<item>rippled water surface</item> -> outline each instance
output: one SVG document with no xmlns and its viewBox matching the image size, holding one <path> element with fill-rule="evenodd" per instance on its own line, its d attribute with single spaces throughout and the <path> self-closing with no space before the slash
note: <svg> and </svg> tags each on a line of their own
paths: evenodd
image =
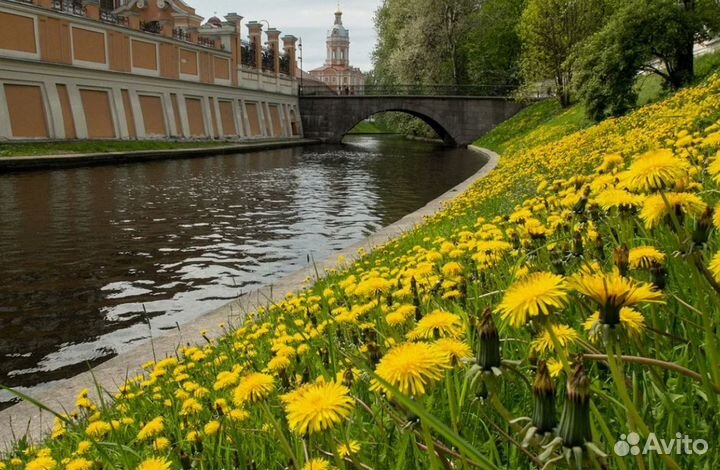
<svg viewBox="0 0 720 470">
<path fill-rule="evenodd" d="M 432 144 L 408 142 L 397 138 L 351 137 L 344 146 L 320 146 L 236 155 L 0 175 L 0 384 L 26 386 L 70 376 L 131 347 L 150 336 L 144 318 L 150 319 L 153 330 L 173 328 L 279 277 L 306 266 L 309 255 L 316 259 L 324 258 L 417 209 L 476 172 L 486 161 L 468 150 L 446 150 Z"/>
</svg>

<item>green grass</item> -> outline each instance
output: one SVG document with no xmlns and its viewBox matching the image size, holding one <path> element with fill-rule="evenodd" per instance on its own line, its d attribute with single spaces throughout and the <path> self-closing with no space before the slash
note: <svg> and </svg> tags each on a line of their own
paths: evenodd
<svg viewBox="0 0 720 470">
<path fill-rule="evenodd" d="M 0 144 L 0 157 L 23 156 L 32 156 L 115 152 L 125 152 L 155 150 L 163 150 L 197 148 L 221 146 L 230 144 L 229 142 L 219 141 L 169 142 L 160 141 L 74 141 L 70 142 L 15 143 L 7 144 Z"/>
<path fill-rule="evenodd" d="M 354 127 L 348 134 L 382 134 L 393 133 L 386 129 L 380 127 L 377 123 L 369 121 L 362 121 Z"/>
<path fill-rule="evenodd" d="M 573 132 L 589 127 L 592 123 L 585 115 L 585 109 L 579 104 L 566 109 L 562 108 L 557 100 L 549 99 L 531 105 L 509 120 L 503 123 L 475 142 L 475 145 L 493 150 L 499 153 L 513 153 L 521 149 L 553 141 Z"/>
</svg>

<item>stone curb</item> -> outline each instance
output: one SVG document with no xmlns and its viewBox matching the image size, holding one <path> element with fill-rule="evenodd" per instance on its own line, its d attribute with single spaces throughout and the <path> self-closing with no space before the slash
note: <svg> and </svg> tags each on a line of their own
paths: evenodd
<svg viewBox="0 0 720 470">
<path fill-rule="evenodd" d="M 0 173 L 15 171 L 35 170 L 113 164 L 130 162 L 186 158 L 254 152 L 266 150 L 271 150 L 318 144 L 318 140 L 297 138 L 274 141 L 253 142 L 212 147 L 148 150 L 125 152 L 105 152 L 99 153 L 32 156 L 0 157 Z"/>
<path fill-rule="evenodd" d="M 328 258 L 282 278 L 265 287 L 252 291 L 232 302 L 181 326 L 180 330 L 176 330 L 138 345 L 135 349 L 117 356 L 97 366 L 90 372 L 85 372 L 74 377 L 39 386 L 33 389 L 32 397 L 54 410 L 73 410 L 77 393 L 86 388 L 91 389 L 91 398 L 96 397 L 94 390 L 94 380 L 105 390 L 114 392 L 122 385 L 126 377 L 134 377 L 142 372 L 141 365 L 153 358 L 153 349 L 158 359 L 174 355 L 178 347 L 189 344 L 202 344 L 206 342 L 200 332 L 204 330 L 208 338 L 216 338 L 225 332 L 219 326 L 220 322 L 229 325 L 237 324 L 244 314 L 283 298 L 286 293 L 298 291 L 306 287 L 306 279 L 315 277 L 315 266 L 320 273 L 336 267 L 337 258 L 344 255 L 349 263 L 357 258 L 360 247 L 367 252 L 400 236 L 442 209 L 443 204 L 465 191 L 474 183 L 491 172 L 499 162 L 498 154 L 486 149 L 470 146 L 472 150 L 485 154 L 489 161 L 474 175 L 416 211 Z M 31 441 L 36 441 L 52 429 L 53 416 L 25 401 L 0 412 L 0 453 L 12 445 L 14 434 L 17 438 L 26 434 Z"/>
</svg>

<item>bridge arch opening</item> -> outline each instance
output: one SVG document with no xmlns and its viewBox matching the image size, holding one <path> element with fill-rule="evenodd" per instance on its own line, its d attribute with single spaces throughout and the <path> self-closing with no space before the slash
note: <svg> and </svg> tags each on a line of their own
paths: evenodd
<svg viewBox="0 0 720 470">
<path fill-rule="evenodd" d="M 393 108 L 374 112 L 360 119 L 342 132 L 339 136 L 341 141 L 346 135 L 353 135 L 352 131 L 361 123 L 369 120 L 381 118 L 387 116 L 391 117 L 398 114 L 405 115 L 417 119 L 427 125 L 435 134 L 434 138 L 442 140 L 445 145 L 455 147 L 457 143 L 450 133 L 440 124 L 436 120 L 424 113 L 406 109 Z M 431 135 L 426 137 L 433 138 Z"/>
</svg>

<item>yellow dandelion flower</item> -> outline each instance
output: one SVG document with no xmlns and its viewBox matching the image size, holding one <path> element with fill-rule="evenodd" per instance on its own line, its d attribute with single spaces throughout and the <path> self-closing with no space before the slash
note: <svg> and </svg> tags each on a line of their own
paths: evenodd
<svg viewBox="0 0 720 470">
<path fill-rule="evenodd" d="M 89 441 L 85 441 L 85 440 L 79 442 L 77 448 L 77 452 L 76 450 L 77 455 L 82 455 L 88 453 L 92 446 L 92 443 Z"/>
<path fill-rule="evenodd" d="M 443 378 L 445 371 L 450 367 L 448 355 L 434 345 L 425 343 L 403 343 L 390 350 L 379 362 L 375 372 L 382 379 L 398 389 L 402 394 L 419 397 L 426 393 L 426 387 Z M 370 388 L 374 391 L 379 390 L 389 392 L 378 381 L 373 380 Z"/>
<path fill-rule="evenodd" d="M 393 311 L 386 315 L 385 319 L 390 326 L 397 326 L 406 322 L 409 318 L 415 314 L 416 308 L 413 304 L 404 304 L 401 305 Z"/>
<path fill-rule="evenodd" d="M 348 417 L 353 407 L 353 400 L 350 396 L 348 388 L 336 382 L 307 384 L 283 397 L 285 405 L 289 427 L 292 431 L 300 435 L 310 434 L 330 429 Z"/>
<path fill-rule="evenodd" d="M 443 338 L 438 340 L 434 343 L 436 347 L 447 355 L 451 364 L 456 364 L 473 357 L 473 352 L 469 345 L 466 342 L 451 338 Z"/>
<path fill-rule="evenodd" d="M 171 466 L 171 462 L 168 461 L 164 458 L 156 457 L 152 457 L 145 460 L 138 465 L 137 470 L 170 470 Z"/>
<path fill-rule="evenodd" d="M 91 470 L 93 466 L 93 462 L 89 460 L 82 458 L 78 458 L 72 460 L 66 464 L 65 469 L 68 470 Z"/>
<path fill-rule="evenodd" d="M 614 325 L 620 322 L 619 314 L 622 307 L 631 307 L 643 303 L 663 303 L 663 295 L 651 284 L 641 282 L 622 276 L 616 271 L 609 273 L 599 272 L 593 273 L 585 271 L 578 274 L 571 278 L 570 284 L 573 289 L 588 297 L 600 307 L 600 319 L 603 324 Z"/>
<path fill-rule="evenodd" d="M 156 451 L 160 452 L 164 451 L 169 448 L 170 444 L 170 440 L 168 438 L 162 437 L 158 437 L 160 438 L 155 439 L 153 443 L 153 449 Z"/>
<path fill-rule="evenodd" d="M 237 387 L 234 391 L 233 400 L 236 405 L 241 406 L 248 402 L 252 403 L 264 400 L 274 391 L 275 386 L 273 377 L 267 374 L 254 372 L 243 377 Z"/>
<path fill-rule="evenodd" d="M 291 363 L 290 359 L 286 356 L 275 356 L 268 362 L 267 366 L 268 370 L 275 372 L 282 371 L 290 367 Z"/>
<path fill-rule="evenodd" d="M 361 447 L 359 442 L 355 440 L 351 440 L 346 443 L 342 443 L 338 446 L 337 451 L 338 455 L 343 459 L 352 455 L 356 454 L 360 451 Z"/>
<path fill-rule="evenodd" d="M 604 210 L 609 211 L 614 208 L 627 211 L 634 208 L 639 207 L 643 204 L 645 197 L 640 195 L 633 194 L 623 189 L 608 189 L 598 194 L 594 199 L 594 202 L 600 206 Z"/>
<path fill-rule="evenodd" d="M 565 348 L 575 343 L 579 339 L 579 335 L 575 329 L 567 325 L 561 324 L 557 325 L 552 325 L 551 327 L 559 345 Z M 545 329 L 540 335 L 531 342 L 531 349 L 540 354 L 542 354 L 546 352 L 555 351 L 555 344 L 550 333 Z"/>
<path fill-rule="evenodd" d="M 667 188 L 674 186 L 676 181 L 687 177 L 689 169 L 689 165 L 686 161 L 674 156 L 672 150 L 666 149 L 661 149 L 648 152 L 636 158 L 626 172 L 621 174 L 621 186 L 635 192 L 645 192 Z"/>
<path fill-rule="evenodd" d="M 455 262 L 450 262 L 445 264 L 442 268 L 442 272 L 445 276 L 450 277 L 454 277 L 460 275 L 464 269 L 461 263 Z"/>
<path fill-rule="evenodd" d="M 640 247 L 632 248 L 629 252 L 628 259 L 629 265 L 631 269 L 649 269 L 654 266 L 659 266 L 664 264 L 665 258 L 665 254 L 661 252 L 654 247 L 650 246 L 642 246 Z"/>
<path fill-rule="evenodd" d="M 689 193 L 679 193 L 669 192 L 664 194 L 664 199 L 662 194 L 655 194 L 647 198 L 644 203 L 640 216 L 645 223 L 646 228 L 650 229 L 657 226 L 674 212 L 679 219 L 686 215 L 697 217 L 703 214 L 707 206 L 699 196 Z"/>
<path fill-rule="evenodd" d="M 422 318 L 417 324 L 414 329 L 407 334 L 408 339 L 416 340 L 423 339 L 431 339 L 445 337 L 459 337 L 463 332 L 463 327 L 461 318 L 457 315 L 441 310 L 435 310 Z"/>
<path fill-rule="evenodd" d="M 386 293 L 393 285 L 387 280 L 381 277 L 372 277 L 359 283 L 354 291 L 355 295 L 367 297 L 374 297 Z"/>
<path fill-rule="evenodd" d="M 506 290 L 501 303 L 495 310 L 500 313 L 503 320 L 508 320 L 511 325 L 518 327 L 527 323 L 529 317 L 535 317 L 539 315 L 549 315 L 553 308 L 562 308 L 567 300 L 567 285 L 562 276 L 546 272 L 538 272 L 530 274 L 514 284 Z"/>
<path fill-rule="evenodd" d="M 619 154 L 609 154 L 604 157 L 601 165 L 597 169 L 598 173 L 606 173 L 616 168 L 621 167 L 624 163 L 623 157 Z"/>
<path fill-rule="evenodd" d="M 158 435 L 163 432 L 164 428 L 164 417 L 157 417 L 147 423 L 139 432 L 137 436 L 137 440 L 143 441 L 154 437 Z"/>
<path fill-rule="evenodd" d="M 716 253 L 710 262 L 708 267 L 715 280 L 720 283 L 720 252 Z"/>
<path fill-rule="evenodd" d="M 220 431 L 221 424 L 219 421 L 215 420 L 211 420 L 205 425 L 203 430 L 205 435 L 209 436 L 213 436 L 218 433 L 219 429 Z"/>
<path fill-rule="evenodd" d="M 230 387 L 236 385 L 239 379 L 239 374 L 234 371 L 223 371 L 218 374 L 215 382 L 212 388 L 216 391 L 222 390 Z"/>
<path fill-rule="evenodd" d="M 180 413 L 183 416 L 191 415 L 199 413 L 203 408 L 202 404 L 197 401 L 196 399 L 192 398 L 186 398 L 183 402 Z"/>
<path fill-rule="evenodd" d="M 563 363 L 555 358 L 551 358 L 546 361 L 546 365 L 549 373 L 552 378 L 556 378 L 560 376 L 564 369 Z"/>
<path fill-rule="evenodd" d="M 720 203 L 718 203 L 714 208 L 713 224 L 719 231 L 720 229 Z"/>
<path fill-rule="evenodd" d="M 315 458 L 310 460 L 303 466 L 303 470 L 332 470 L 336 469 L 326 460 L 321 458 Z"/>
<path fill-rule="evenodd" d="M 645 328 L 645 323 L 644 316 L 637 310 L 627 307 L 623 307 L 620 311 L 620 324 L 628 334 L 635 336 L 639 335 Z M 601 324 L 600 319 L 600 312 L 595 312 L 583 322 L 584 329 L 589 333 L 589 337 L 593 340 L 597 339 L 601 333 L 600 328 Z"/>
<path fill-rule="evenodd" d="M 720 151 L 718 153 L 711 163 L 708 166 L 708 172 L 713 179 L 714 182 L 720 184 Z"/>
<path fill-rule="evenodd" d="M 249 418 L 250 414 L 247 410 L 239 409 L 232 409 L 229 413 L 228 415 L 230 419 L 234 422 L 240 422 L 244 421 Z"/>
<path fill-rule="evenodd" d="M 111 431 L 112 427 L 109 423 L 102 421 L 95 421 L 97 422 L 90 423 L 85 430 L 86 434 L 94 438 L 99 439 L 103 438 L 107 433 Z"/>
<path fill-rule="evenodd" d="M 52 458 L 48 456 L 39 456 L 31 461 L 25 466 L 25 470 L 53 470 L 57 467 L 57 462 Z"/>
</svg>

